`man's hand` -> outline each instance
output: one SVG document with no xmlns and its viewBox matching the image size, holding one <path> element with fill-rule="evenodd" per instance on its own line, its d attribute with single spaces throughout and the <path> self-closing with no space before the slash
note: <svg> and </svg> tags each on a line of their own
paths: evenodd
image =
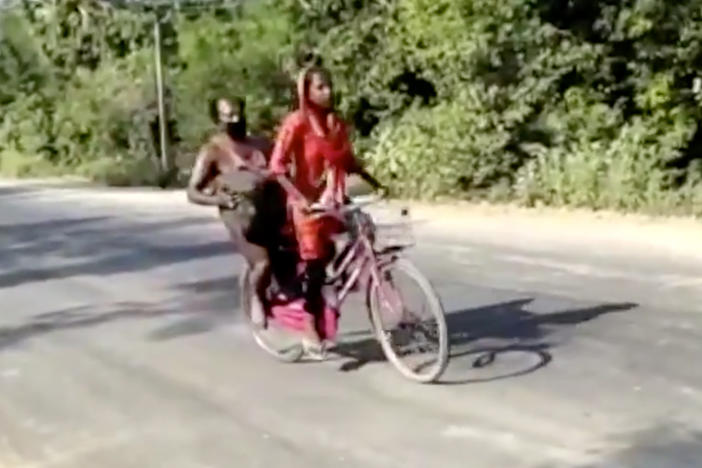
<svg viewBox="0 0 702 468">
<path fill-rule="evenodd" d="M 214 199 L 215 199 L 219 207 L 227 209 L 231 209 L 235 208 L 236 204 L 232 196 L 223 191 L 219 191 L 214 195 Z"/>
</svg>

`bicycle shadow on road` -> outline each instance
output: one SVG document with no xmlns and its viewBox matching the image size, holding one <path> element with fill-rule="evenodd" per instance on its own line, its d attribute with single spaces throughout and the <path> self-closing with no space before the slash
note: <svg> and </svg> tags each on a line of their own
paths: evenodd
<svg viewBox="0 0 702 468">
<path fill-rule="evenodd" d="M 37 188 L 29 186 L 0 186 L 0 197 L 13 197 L 31 194 L 33 194 L 39 191 Z"/>
<path fill-rule="evenodd" d="M 547 366 L 553 359 L 553 350 L 571 329 L 616 312 L 624 312 L 638 307 L 633 303 L 621 303 L 603 304 L 590 307 L 576 307 L 554 312 L 539 312 L 535 299 L 528 298 L 501 302 L 492 305 L 468 308 L 446 313 L 451 349 L 451 359 L 447 373 L 438 383 L 454 385 L 489 382 L 527 375 Z M 210 332 L 220 327 L 240 322 L 238 281 L 235 274 L 176 285 L 174 289 L 182 293 L 179 312 L 167 314 L 176 319 L 160 325 L 149 333 L 149 339 L 155 341 L 170 340 Z M 358 370 L 369 364 L 387 362 L 378 341 L 368 329 L 357 329 L 341 331 L 337 347 L 332 350 L 333 360 L 340 362 L 339 370 L 346 373 Z"/>
<path fill-rule="evenodd" d="M 158 319 L 157 328 L 148 334 L 148 338 L 153 341 L 162 341 L 210 332 L 224 324 L 229 324 L 234 320 L 238 320 L 238 281 L 236 275 L 210 280 L 206 280 L 178 285 L 184 294 L 173 297 L 169 300 L 156 302 L 132 301 L 124 301 L 112 303 L 82 305 L 34 315 L 22 323 L 0 327 L 0 352 L 9 348 L 22 346 L 26 342 L 57 332 L 87 329 L 112 324 L 126 320 L 145 320 Z"/>
<path fill-rule="evenodd" d="M 219 327 L 241 319 L 239 304 L 240 292 L 238 275 L 235 275 L 180 284 L 175 288 L 183 293 L 184 307 L 189 312 L 172 323 L 164 325 L 149 333 L 149 339 L 153 341 L 163 341 L 211 332 Z"/>
<path fill-rule="evenodd" d="M 123 320 L 134 319 L 144 320 L 182 314 L 182 312 L 169 307 L 143 302 L 119 302 L 114 304 L 104 305 L 88 305 L 68 308 L 52 312 L 35 315 L 25 322 L 16 325 L 0 327 L 0 352 L 8 348 L 21 346 L 27 341 L 57 332 L 92 328 Z"/>
<path fill-rule="evenodd" d="M 357 370 L 369 364 L 373 363 L 386 362 L 387 360 L 379 343 L 370 330 L 360 330 L 362 331 L 344 332 L 340 333 L 340 337 L 337 346 L 332 349 L 332 353 L 336 355 L 345 362 L 340 365 L 339 370 L 343 372 L 349 372 Z"/>
<path fill-rule="evenodd" d="M 527 309 L 535 300 L 530 298 L 509 301 L 488 306 L 461 310 L 447 314 L 447 322 L 452 350 L 451 355 L 451 363 L 456 364 L 461 360 L 467 358 L 469 363 L 460 363 L 461 374 L 464 370 L 480 372 L 481 376 L 466 377 L 456 376 L 443 378 L 440 383 L 451 385 L 488 382 L 527 375 L 548 365 L 553 359 L 552 351 L 557 343 L 548 339 L 563 329 L 575 327 L 608 314 L 624 312 L 636 308 L 639 304 L 631 303 L 615 303 L 548 313 L 537 313 Z M 509 361 L 503 370 L 499 369 L 503 361 Z M 490 373 L 491 366 L 498 369 Z"/>
<path fill-rule="evenodd" d="M 447 320 L 451 348 L 450 363 L 446 374 L 436 383 L 446 385 L 458 385 L 490 382 L 527 375 L 548 365 L 553 359 L 552 352 L 556 344 L 547 338 L 565 328 L 571 328 L 611 313 L 628 311 L 639 305 L 632 303 L 605 304 L 592 307 L 567 310 L 551 313 L 537 313 L 526 309 L 535 299 L 520 299 L 477 308 L 471 308 L 448 313 Z M 369 331 L 358 331 L 341 335 L 340 344 L 332 351 L 346 360 L 339 369 L 346 372 L 357 370 L 368 364 L 387 361 L 381 347 Z"/>
<path fill-rule="evenodd" d="M 168 221 L 128 221 L 103 216 L 69 219 L 54 219 L 31 223 L 0 225 L 0 243 L 4 248 L 0 255 L 0 290 L 53 280 L 61 280 L 83 275 L 104 275 L 144 271 L 149 269 L 183 262 L 233 254 L 231 242 L 221 241 L 202 244 L 188 243 L 176 245 L 159 242 L 157 233 L 170 230 L 189 228 L 203 224 L 203 217 L 186 217 Z M 56 259 L 56 264 L 46 261 L 47 254 Z M 18 268 L 10 268 L 14 265 L 22 265 Z"/>
</svg>

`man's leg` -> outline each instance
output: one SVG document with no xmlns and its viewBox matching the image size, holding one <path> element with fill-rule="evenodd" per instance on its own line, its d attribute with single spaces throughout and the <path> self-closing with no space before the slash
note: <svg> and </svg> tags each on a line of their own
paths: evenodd
<svg viewBox="0 0 702 468">
<path fill-rule="evenodd" d="M 271 279 L 270 266 L 266 250 L 259 246 L 247 242 L 242 249 L 242 253 L 245 257 L 250 267 L 251 307 L 251 320 L 254 325 L 259 326 L 265 326 L 265 322 L 266 292 Z"/>
<path fill-rule="evenodd" d="M 242 222 L 235 210 L 221 210 L 220 215 L 229 233 L 231 239 L 236 249 L 246 260 L 250 269 L 250 284 L 246 285 L 252 289 L 248 291 L 241 291 L 242 294 L 249 294 L 251 298 L 251 320 L 254 325 L 261 326 L 265 326 L 265 296 L 267 287 L 270 280 L 270 264 L 268 254 L 265 248 L 251 243 L 246 238 L 244 234 L 244 227 Z"/>
</svg>

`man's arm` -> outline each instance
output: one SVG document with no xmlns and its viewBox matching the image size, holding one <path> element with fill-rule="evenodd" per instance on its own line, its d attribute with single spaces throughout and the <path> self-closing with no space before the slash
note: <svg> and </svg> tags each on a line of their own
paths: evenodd
<svg viewBox="0 0 702 468">
<path fill-rule="evenodd" d="M 211 170 L 215 162 L 212 153 L 207 146 L 201 150 L 196 159 L 192 173 L 187 188 L 187 196 L 189 201 L 195 204 L 209 206 L 220 206 L 222 203 L 222 198 L 220 194 L 216 193 L 212 195 L 205 193 L 205 189 L 210 179 Z"/>
</svg>

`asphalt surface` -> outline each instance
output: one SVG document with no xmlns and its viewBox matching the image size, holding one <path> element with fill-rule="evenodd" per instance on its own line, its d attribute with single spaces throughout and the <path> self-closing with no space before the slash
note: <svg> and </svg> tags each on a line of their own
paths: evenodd
<svg viewBox="0 0 702 468">
<path fill-rule="evenodd" d="M 418 246 L 410 255 L 435 284 L 445 304 L 453 344 L 451 365 L 439 385 L 425 386 L 402 380 L 366 333 L 368 326 L 357 300 L 344 310 L 344 354 L 324 363 L 277 364 L 255 346 L 238 310 L 237 271 L 242 263 L 226 242 L 226 235 L 211 210 L 186 205 L 182 194 L 161 194 L 149 191 L 48 188 L 3 182 L 0 190 L 0 468 L 247 467 L 540 467 L 700 467 L 702 458 L 702 260 L 604 243 L 569 242 L 565 227 L 561 242 L 541 242 L 523 230 L 471 233 L 440 230 L 428 223 L 418 228 Z"/>
</svg>

